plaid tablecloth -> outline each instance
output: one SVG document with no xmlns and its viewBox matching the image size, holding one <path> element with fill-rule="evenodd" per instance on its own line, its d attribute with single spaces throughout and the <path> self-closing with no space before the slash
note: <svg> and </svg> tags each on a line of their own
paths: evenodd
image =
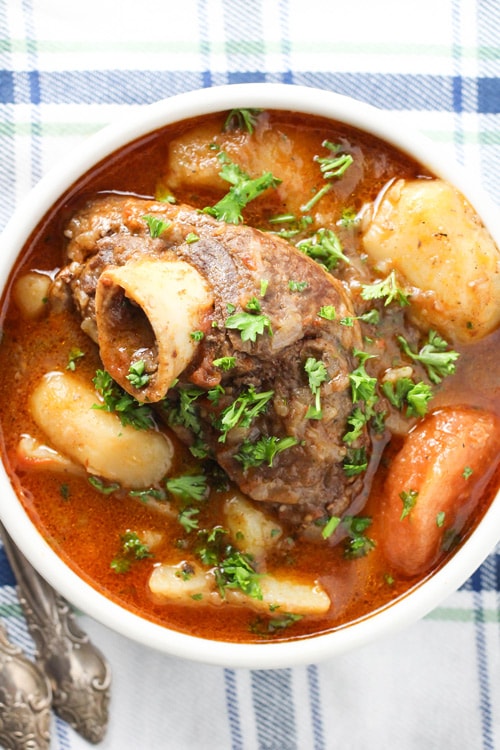
<svg viewBox="0 0 500 750">
<path fill-rule="evenodd" d="M 420 129 L 461 161 L 472 175 L 479 176 L 493 200 L 500 204 L 500 4 L 495 0 L 306 0 L 123 0 L 114 3 L 109 0 L 0 0 L 0 226 L 5 224 L 18 202 L 50 167 L 73 152 L 87 135 L 153 101 L 179 92 L 226 83 L 266 81 L 313 86 L 348 94 L 386 109 L 401 112 L 410 127 Z M 114 671 L 110 727 L 102 748 L 117 750 L 198 750 L 347 750 L 369 747 L 373 750 L 490 750 L 500 747 L 499 559 L 497 550 L 459 591 L 423 620 L 398 635 L 321 664 L 278 670 L 225 669 L 198 665 L 160 655 L 114 634 L 84 615 L 80 621 L 109 658 Z M 16 598 L 12 574 L 0 548 L 0 614 L 5 617 L 11 636 L 31 654 L 32 648 Z M 53 748 L 80 750 L 90 747 L 61 721 L 53 719 Z"/>
</svg>

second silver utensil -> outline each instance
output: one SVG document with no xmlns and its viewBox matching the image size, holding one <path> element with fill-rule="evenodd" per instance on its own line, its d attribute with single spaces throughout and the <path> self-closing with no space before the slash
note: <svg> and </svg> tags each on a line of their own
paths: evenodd
<svg viewBox="0 0 500 750">
<path fill-rule="evenodd" d="M 53 697 L 52 705 L 57 714 L 87 740 L 95 744 L 101 741 L 107 729 L 111 678 L 110 667 L 104 657 L 78 625 L 69 605 L 37 572 L 17 547 L 0 523 L 0 533 L 8 559 L 15 575 L 20 601 L 28 627 L 36 646 L 36 661 L 51 681 Z"/>
</svg>

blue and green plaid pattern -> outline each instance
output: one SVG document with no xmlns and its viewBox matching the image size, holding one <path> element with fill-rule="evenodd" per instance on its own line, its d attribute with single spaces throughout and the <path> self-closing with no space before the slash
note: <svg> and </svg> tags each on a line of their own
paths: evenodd
<svg viewBox="0 0 500 750">
<path fill-rule="evenodd" d="M 411 129 L 420 129 L 465 166 L 500 206 L 500 5 L 494 0 L 350 0 L 346 2 L 315 0 L 184 0 L 179 3 L 157 0 L 71 3 L 66 0 L 0 0 L 0 228 L 4 226 L 18 203 L 47 170 L 78 148 L 84 138 L 114 119 L 122 120 L 150 102 L 184 91 L 221 84 L 260 81 L 299 84 L 337 91 L 398 113 Z M 373 750 L 493 750 L 500 747 L 499 550 L 495 551 L 463 587 L 427 617 L 399 634 L 322 664 L 278 670 L 223 669 L 187 663 L 161 655 L 116 636 L 85 615 L 81 622 L 108 656 L 114 669 L 111 724 L 102 748 L 117 750 L 172 748 L 178 750 L 352 750 L 369 747 Z M 12 575 L 0 548 L 0 611 L 14 640 L 33 653 L 16 597 Z M 82 750 L 89 746 L 59 720 L 53 719 L 54 750 Z"/>
</svg>

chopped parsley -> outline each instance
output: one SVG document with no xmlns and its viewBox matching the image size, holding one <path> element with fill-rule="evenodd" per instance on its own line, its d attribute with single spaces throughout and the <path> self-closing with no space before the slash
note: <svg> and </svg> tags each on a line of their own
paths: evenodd
<svg viewBox="0 0 500 750">
<path fill-rule="evenodd" d="M 207 497 L 208 489 L 207 479 L 205 475 L 201 474 L 195 475 L 188 474 L 166 480 L 166 487 L 169 492 L 177 496 L 181 499 L 185 501 L 193 500 L 197 501 L 201 501 Z"/>
<path fill-rule="evenodd" d="M 143 215 L 142 217 L 148 226 L 150 234 L 152 238 L 158 238 L 171 226 L 171 222 L 164 220 L 159 217 L 152 215 Z"/>
<path fill-rule="evenodd" d="M 225 371 L 229 370 L 235 367 L 236 361 L 236 356 L 225 356 L 220 358 L 214 359 L 212 363 L 214 366 L 219 368 Z"/>
<path fill-rule="evenodd" d="M 332 321 L 336 319 L 336 311 L 334 305 L 327 305 L 321 307 L 318 313 L 318 316 L 324 319 Z"/>
<path fill-rule="evenodd" d="M 353 159 L 351 155 L 346 153 L 341 153 L 342 146 L 325 140 L 321 145 L 331 151 L 330 155 L 322 157 L 316 156 L 315 159 L 320 165 L 320 170 L 326 182 L 311 198 L 307 203 L 301 206 L 301 210 L 304 214 L 311 210 L 324 195 L 329 192 L 332 187 L 331 180 L 341 178 L 349 166 L 353 163 Z"/>
<path fill-rule="evenodd" d="M 370 517 L 350 516 L 349 515 L 342 518 L 342 525 L 347 530 L 348 538 L 344 547 L 344 557 L 351 559 L 355 559 L 367 555 L 375 546 L 374 540 L 368 537 L 365 533 L 373 521 Z"/>
<path fill-rule="evenodd" d="M 415 384 L 411 378 L 403 377 L 394 381 L 385 381 L 382 385 L 382 390 L 390 403 L 401 411 L 405 410 L 406 416 L 410 417 L 419 416 L 423 416 L 427 413 L 429 401 L 433 398 L 432 388 L 427 384 L 421 381 Z"/>
<path fill-rule="evenodd" d="M 193 341 L 198 342 L 204 339 L 204 335 L 203 331 L 199 330 L 195 330 L 191 332 L 190 333 L 190 337 Z"/>
<path fill-rule="evenodd" d="M 242 443 L 238 452 L 234 457 L 237 460 L 242 463 L 244 471 L 251 467 L 259 466 L 266 462 L 269 467 L 273 467 L 274 458 L 281 452 L 298 444 L 299 442 L 296 438 L 289 436 L 282 438 L 274 436 L 262 436 L 258 440 L 253 442 L 246 440 Z"/>
<path fill-rule="evenodd" d="M 116 491 L 120 490 L 121 488 L 120 484 L 115 482 L 108 484 L 105 483 L 101 478 L 94 475 L 89 475 L 88 480 L 92 487 L 102 494 L 109 495 Z"/>
<path fill-rule="evenodd" d="M 75 371 L 77 361 L 81 358 L 85 356 L 84 352 L 77 348 L 71 348 L 68 358 L 68 363 L 66 369 L 71 371 Z"/>
<path fill-rule="evenodd" d="M 253 132 L 259 116 L 263 110 L 256 108 L 243 108 L 239 109 L 232 109 L 227 116 L 223 128 L 223 132 L 234 130 L 242 130 L 252 134 Z"/>
<path fill-rule="evenodd" d="M 307 281 L 301 281 L 289 280 L 288 285 L 290 291 L 295 292 L 302 292 L 306 290 L 309 285 Z"/>
<path fill-rule="evenodd" d="M 344 458 L 342 466 L 344 471 L 347 476 L 356 476 L 366 471 L 368 464 L 368 460 L 365 447 L 357 448 L 348 451 L 346 457 Z"/>
<path fill-rule="evenodd" d="M 103 399 L 103 403 L 94 404 L 93 408 L 116 413 L 120 420 L 123 426 L 130 425 L 136 429 L 149 429 L 154 427 L 154 421 L 152 409 L 148 405 L 142 404 L 125 391 L 115 382 L 107 371 L 103 370 L 97 370 L 95 376 L 92 381 L 97 391 Z"/>
<path fill-rule="evenodd" d="M 325 267 L 329 271 L 336 268 L 340 259 L 349 265 L 349 259 L 344 255 L 342 246 L 340 240 L 333 230 L 324 228 L 320 228 L 312 237 L 298 242 L 296 246 L 299 250 Z"/>
<path fill-rule="evenodd" d="M 380 299 L 385 298 L 384 306 L 388 306 L 394 300 L 398 302 L 400 306 L 405 306 L 409 305 L 408 295 L 398 286 L 394 269 L 385 279 L 371 284 L 362 285 L 361 290 L 361 295 L 362 299 L 367 300 Z"/>
<path fill-rule="evenodd" d="M 264 314 L 259 314 L 260 306 L 256 298 L 252 298 L 247 305 L 247 309 L 243 311 L 237 312 L 227 318 L 225 322 L 226 328 L 238 330 L 240 331 L 242 341 L 248 341 L 255 342 L 258 335 L 263 335 L 266 329 L 271 336 L 272 332 L 271 322 L 268 316 Z"/>
<path fill-rule="evenodd" d="M 263 174 L 259 177 L 253 179 L 236 164 L 231 161 L 225 152 L 221 151 L 217 155 L 222 165 L 219 175 L 232 185 L 227 194 L 212 207 L 203 208 L 203 212 L 211 215 L 220 221 L 237 225 L 243 221 L 242 211 L 248 203 L 256 198 L 269 188 L 275 188 L 282 182 L 269 172 Z"/>
<path fill-rule="evenodd" d="M 436 525 L 440 528 L 442 528 L 444 524 L 445 519 L 445 515 L 446 515 L 444 511 L 441 511 L 437 513 L 436 518 Z"/>
<path fill-rule="evenodd" d="M 126 378 L 131 384 L 134 388 L 139 389 L 144 387 L 149 382 L 150 376 L 146 372 L 146 364 L 144 360 L 140 360 L 130 365 L 129 372 Z"/>
<path fill-rule="evenodd" d="M 327 521 L 322 530 L 322 537 L 325 539 L 329 538 L 332 535 L 339 525 L 342 519 L 338 516 L 330 516 Z"/>
<path fill-rule="evenodd" d="M 328 379 L 328 372 L 326 366 L 321 360 L 317 360 L 313 357 L 308 357 L 304 365 L 304 369 L 308 377 L 308 382 L 311 392 L 315 399 L 314 405 L 309 407 L 306 413 L 306 419 L 321 419 L 323 415 L 322 416 L 320 389 L 321 384 Z"/>
<path fill-rule="evenodd" d="M 351 386 L 351 391 L 352 401 L 354 404 L 361 401 L 365 403 L 368 410 L 371 410 L 378 399 L 376 391 L 377 381 L 376 377 L 371 377 L 367 372 L 365 366 L 365 362 L 374 356 L 362 351 L 354 349 L 353 355 L 359 360 L 359 364 L 349 375 L 349 379 Z"/>
<path fill-rule="evenodd" d="M 265 618 L 261 616 L 257 617 L 250 625 L 250 630 L 253 634 L 261 636 L 268 636 L 287 628 L 300 621 L 303 617 L 303 615 L 288 612 L 284 612 L 279 615 L 273 616 L 269 618 Z"/>
<path fill-rule="evenodd" d="M 458 352 L 452 350 L 448 350 L 448 343 L 434 330 L 430 330 L 428 336 L 427 341 L 419 351 L 415 352 L 411 349 L 409 344 L 403 336 L 397 337 L 403 352 L 412 359 L 419 362 L 425 366 L 429 378 L 432 382 L 437 384 L 441 382 L 444 377 L 454 373 L 456 368 L 455 363 L 459 356 Z"/>
<path fill-rule="evenodd" d="M 473 472 L 472 468 L 468 466 L 466 466 L 463 471 L 462 474 L 462 475 L 467 481 L 473 473 Z"/>
<path fill-rule="evenodd" d="M 110 565 L 113 570 L 118 573 L 123 573 L 128 572 L 133 562 L 137 560 L 141 560 L 152 557 L 147 545 L 142 543 L 136 532 L 132 531 L 128 531 L 120 537 L 121 545 L 119 554 L 113 559 Z"/>
<path fill-rule="evenodd" d="M 408 491 L 402 491 L 399 496 L 403 504 L 403 508 L 400 517 L 401 521 L 409 516 L 417 501 L 418 497 L 418 491 L 411 489 Z"/>
<path fill-rule="evenodd" d="M 252 385 L 244 391 L 227 407 L 222 412 L 216 422 L 216 426 L 221 432 L 218 442 L 225 442 L 228 432 L 235 427 L 249 427 L 255 418 L 266 410 L 268 403 L 274 394 L 273 390 L 258 393 Z"/>
<path fill-rule="evenodd" d="M 256 570 L 251 556 L 239 550 L 227 541 L 227 531 L 223 527 L 217 526 L 210 530 L 203 529 L 198 531 L 198 544 L 195 551 L 203 564 L 213 568 L 216 582 L 221 597 L 225 598 L 226 589 L 238 589 L 250 597 L 261 600 L 263 598 L 259 582 L 260 576 Z"/>
</svg>

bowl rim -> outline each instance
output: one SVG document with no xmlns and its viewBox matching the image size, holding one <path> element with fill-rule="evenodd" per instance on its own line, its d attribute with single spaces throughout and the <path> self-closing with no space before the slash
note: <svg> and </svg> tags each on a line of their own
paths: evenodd
<svg viewBox="0 0 500 750">
<path fill-rule="evenodd" d="M 149 621 L 111 601 L 72 570 L 55 552 L 35 526 L 21 504 L 2 463 L 0 478 L 3 499 L 0 509 L 0 519 L 15 542 L 42 576 L 79 610 L 114 631 L 136 642 L 170 655 L 197 662 L 226 667 L 279 668 L 322 661 L 387 636 L 421 619 L 463 584 L 482 563 L 500 540 L 500 493 L 493 501 L 472 534 L 443 566 L 407 594 L 365 617 L 333 631 L 291 640 L 257 643 L 238 643 L 212 640 L 179 632 Z M 181 93 L 140 108 L 123 122 L 113 122 L 82 142 L 74 156 L 51 169 L 20 202 L 1 235 L 2 249 L 0 256 L 0 291 L 6 289 L 12 264 L 32 232 L 57 200 L 89 169 L 121 147 L 166 125 L 196 116 L 243 107 L 293 111 L 305 114 L 312 114 L 347 123 L 392 144 L 429 168 L 432 173 L 453 183 L 474 206 L 482 206 L 478 214 L 500 247 L 500 222 L 497 218 L 498 210 L 481 186 L 456 163 L 442 153 L 429 138 L 408 128 L 407 120 L 397 113 L 380 110 L 367 103 L 327 90 L 292 84 L 268 83 L 247 83 L 218 86 Z"/>
</svg>

